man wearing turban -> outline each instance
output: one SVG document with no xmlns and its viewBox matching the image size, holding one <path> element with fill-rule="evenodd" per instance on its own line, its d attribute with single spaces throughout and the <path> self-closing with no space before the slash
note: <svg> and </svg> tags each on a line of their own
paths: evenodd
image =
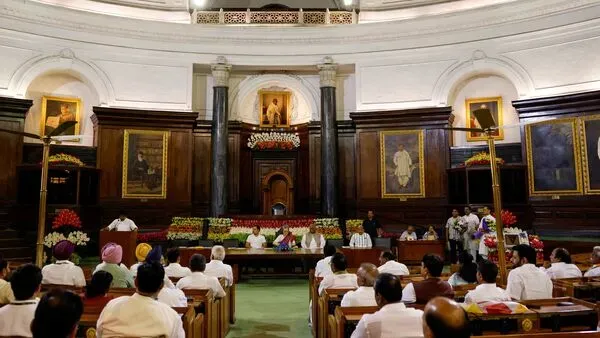
<svg viewBox="0 0 600 338">
<path fill-rule="evenodd" d="M 138 244 L 135 250 L 135 255 L 138 262 L 134 264 L 130 267 L 131 274 L 135 277 L 137 274 L 137 268 L 145 261 L 148 254 L 152 249 L 152 246 L 146 243 L 142 243 Z"/>
<path fill-rule="evenodd" d="M 113 281 L 110 288 L 134 288 L 134 281 L 131 272 L 126 268 L 120 265 L 122 258 L 123 250 L 121 246 L 113 243 L 109 243 L 102 249 L 102 260 L 104 264 L 102 264 L 97 267 L 97 271 L 105 271 L 110 273 L 113 277 Z"/>
<path fill-rule="evenodd" d="M 69 261 L 75 249 L 75 244 L 67 240 L 62 240 L 55 245 L 53 249 L 53 255 L 56 260 L 54 264 L 46 265 L 42 270 L 42 284 L 48 284 L 67 285 L 71 286 L 82 287 L 86 285 L 86 282 L 84 274 L 81 268 L 70 261 Z"/>
</svg>

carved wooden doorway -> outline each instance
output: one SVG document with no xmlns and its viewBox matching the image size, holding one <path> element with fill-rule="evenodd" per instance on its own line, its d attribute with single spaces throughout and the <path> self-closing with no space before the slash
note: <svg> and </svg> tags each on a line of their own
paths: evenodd
<svg viewBox="0 0 600 338">
<path fill-rule="evenodd" d="M 261 184 L 262 196 L 262 215 L 292 215 L 294 211 L 294 187 L 292 178 L 285 172 L 280 170 L 273 170 L 263 177 Z"/>
</svg>

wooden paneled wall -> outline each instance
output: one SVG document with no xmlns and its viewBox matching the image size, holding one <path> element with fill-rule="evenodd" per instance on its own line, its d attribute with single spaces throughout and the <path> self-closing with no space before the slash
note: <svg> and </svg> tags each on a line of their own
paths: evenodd
<svg viewBox="0 0 600 338">
<path fill-rule="evenodd" d="M 543 235 L 548 235 L 572 237 L 598 237 L 600 233 L 598 225 L 600 221 L 600 195 L 584 195 L 580 196 L 562 196 L 558 199 L 554 199 L 550 196 L 546 197 L 529 197 L 533 213 L 533 226 Z M 537 119 L 550 117 L 557 118 L 577 117 L 600 114 L 600 91 L 590 92 L 570 95 L 513 101 L 513 105 L 518 113 L 521 122 L 533 122 Z M 522 142 L 523 160 L 527 162 L 526 142 Z M 521 132 L 524 140 L 525 131 L 523 126 Z"/>
<path fill-rule="evenodd" d="M 387 229 L 403 228 L 410 224 L 425 226 L 429 224 L 438 224 L 445 219 L 447 211 L 447 179 L 446 170 L 449 166 L 449 131 L 433 128 L 448 127 L 451 116 L 451 107 L 417 109 L 396 111 L 353 113 L 350 115 L 355 125 L 354 147 L 355 151 L 354 168 L 356 198 L 354 210 L 348 210 L 348 215 L 360 217 L 364 217 L 368 210 L 374 210 L 383 224 L 387 225 Z M 387 130 L 418 130 L 425 129 L 424 145 L 425 169 L 425 198 L 410 199 L 403 201 L 396 199 L 381 199 L 380 150 L 380 132 Z M 349 169 L 346 173 L 353 173 Z"/>
<path fill-rule="evenodd" d="M 195 151 L 192 133 L 197 114 L 185 112 L 155 111 L 99 107 L 93 107 L 94 113 L 92 117 L 94 124 L 95 141 L 97 148 L 97 166 L 101 171 L 99 200 L 103 210 L 103 225 L 118 215 L 119 209 L 125 209 L 131 218 L 135 219 L 137 223 L 147 226 L 165 226 L 169 224 L 172 217 L 182 215 L 190 215 L 192 202 L 192 165 Z M 153 130 L 160 130 L 171 131 L 168 146 L 167 199 L 123 199 L 121 190 L 122 178 L 123 140 L 124 129 Z"/>
<path fill-rule="evenodd" d="M 23 147 L 23 136 L 18 135 L 5 132 L 0 132 L 0 154 L 2 154 L 2 161 L 0 161 L 0 205 L 5 204 L 11 205 L 16 201 L 17 193 L 17 165 L 21 164 Z M 0 128 L 20 132 L 24 132 L 24 123 L 26 114 L 32 105 L 32 100 L 10 98 L 4 97 L 0 97 Z"/>
</svg>

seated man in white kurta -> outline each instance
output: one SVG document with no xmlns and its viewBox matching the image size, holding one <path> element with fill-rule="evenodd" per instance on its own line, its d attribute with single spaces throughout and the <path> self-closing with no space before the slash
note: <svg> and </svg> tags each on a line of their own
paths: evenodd
<svg viewBox="0 0 600 338">
<path fill-rule="evenodd" d="M 124 296 L 111 300 L 102 311 L 97 322 L 97 337 L 157 337 L 161 336 L 173 338 L 185 338 L 181 317 L 168 305 L 156 300 L 157 295 L 163 286 L 165 276 L 163 267 L 156 260 L 149 263 L 145 263 L 139 266 L 135 283 L 137 290 L 133 296 Z"/>
<path fill-rule="evenodd" d="M 180 265 L 180 252 L 178 248 L 172 248 L 167 251 L 167 259 L 169 263 L 167 267 L 165 267 L 165 272 L 168 277 L 180 278 L 188 276 L 191 274 L 191 270 L 188 268 Z"/>
<path fill-rule="evenodd" d="M 575 278 L 582 277 L 582 273 L 580 269 L 574 264 L 572 264 L 571 257 L 568 251 L 564 248 L 555 248 L 552 252 L 550 258 L 551 263 L 551 267 L 545 270 L 546 274 L 552 279 L 571 278 Z"/>
<path fill-rule="evenodd" d="M 259 249 L 264 248 L 267 246 L 267 242 L 265 236 L 261 234 L 260 233 L 260 226 L 256 225 L 252 227 L 252 234 L 251 234 L 247 237 L 245 246 L 246 248 Z"/>
<path fill-rule="evenodd" d="M 376 299 L 375 301 L 374 283 L 379 273 L 376 266 L 371 263 L 362 263 L 356 274 L 357 276 L 357 283 L 359 287 L 354 291 L 350 291 L 345 294 L 341 302 L 341 307 L 354 307 L 373 306 L 377 306 Z"/>
<path fill-rule="evenodd" d="M 315 277 L 322 277 L 333 274 L 331 267 L 331 257 L 338 251 L 335 247 L 330 245 L 326 245 L 324 249 L 324 253 L 325 257 L 317 262 L 315 269 Z"/>
<path fill-rule="evenodd" d="M 11 278 L 11 286 L 14 296 L 14 300 L 10 303 L 0 308 L 0 336 L 3 337 L 17 336 L 22 337 L 32 337 L 31 329 L 31 325 L 38 302 L 38 300 L 35 296 L 40 290 L 42 278 L 41 270 L 37 266 L 30 264 L 25 264 L 16 269 Z"/>
<path fill-rule="evenodd" d="M 592 262 L 593 266 L 588 269 L 584 275 L 586 277 L 595 277 L 600 276 L 600 246 L 595 246 L 591 255 L 590 261 Z"/>
<path fill-rule="evenodd" d="M 415 241 L 418 239 L 415 231 L 415 227 L 411 225 L 412 226 L 408 226 L 407 230 L 402 233 L 400 237 L 400 241 Z"/>
<path fill-rule="evenodd" d="M 125 211 L 121 211 L 119 215 L 119 218 L 115 219 L 110 225 L 105 228 L 106 230 L 111 231 L 115 230 L 118 231 L 133 231 L 138 229 L 138 228 L 134 222 L 130 219 L 126 217 L 126 215 Z"/>
<path fill-rule="evenodd" d="M 324 277 L 319 286 L 319 295 L 322 295 L 324 290 L 330 288 L 356 288 L 358 287 L 356 274 L 352 274 L 347 272 L 347 261 L 345 256 L 341 253 L 335 253 L 332 257 L 331 262 L 331 266 L 333 274 Z"/>
<path fill-rule="evenodd" d="M 353 234 L 351 238 L 349 243 L 350 247 L 363 248 L 371 248 L 372 246 L 372 242 L 370 237 L 368 233 L 365 232 L 363 227 L 364 226 L 360 225 L 357 228 L 357 232 Z"/>
<path fill-rule="evenodd" d="M 214 246 L 211 250 L 211 261 L 207 264 L 204 273 L 209 276 L 212 276 L 218 278 L 225 278 L 227 287 L 233 285 L 233 277 L 232 268 L 229 264 L 224 264 L 223 261 L 225 259 L 226 253 L 224 246 Z"/>
<path fill-rule="evenodd" d="M 351 337 L 356 338 L 379 337 L 412 337 L 423 337 L 423 330 L 422 323 L 423 311 L 412 308 L 408 308 L 401 302 L 402 296 L 402 287 L 399 277 L 385 273 L 379 275 L 375 282 L 375 299 L 380 309 L 376 313 L 363 315 Z"/>
<path fill-rule="evenodd" d="M 504 289 L 497 287 L 496 280 L 498 273 L 498 268 L 496 264 L 487 260 L 481 260 L 478 265 L 477 279 L 479 284 L 475 289 L 468 292 L 465 297 L 465 303 L 477 303 L 489 301 L 494 301 L 499 302 L 512 300 L 511 298 Z"/>
<path fill-rule="evenodd" d="M 317 233 L 317 228 L 315 224 L 311 224 L 308 233 L 304 234 L 302 238 L 301 243 L 302 248 L 307 249 L 319 249 L 325 247 L 325 240 L 322 234 Z"/>
<path fill-rule="evenodd" d="M 550 278 L 542 271 L 535 266 L 536 258 L 536 253 L 534 248 L 524 244 L 520 244 L 512 248 L 512 254 L 511 262 L 513 263 L 514 269 L 509 272 L 506 292 L 513 298 L 519 300 L 544 299 L 552 298 L 553 284 Z"/>
<path fill-rule="evenodd" d="M 53 249 L 53 255 L 56 259 L 55 263 L 44 266 L 42 270 L 43 279 L 42 284 L 55 284 L 82 287 L 86 285 L 85 277 L 83 271 L 80 267 L 69 261 L 75 249 L 75 244 L 67 240 L 62 240 L 55 245 Z"/>
<path fill-rule="evenodd" d="M 179 280 L 177 284 L 176 283 L 177 288 L 184 290 L 187 289 L 209 289 L 212 291 L 215 298 L 220 298 L 225 297 L 226 294 L 218 279 L 215 277 L 206 275 L 204 272 L 206 267 L 206 260 L 204 256 L 200 254 L 194 254 L 190 259 L 190 267 L 192 274 Z"/>
<path fill-rule="evenodd" d="M 399 276 L 402 275 L 409 275 L 410 273 L 406 265 L 403 264 L 396 261 L 396 256 L 389 250 L 381 252 L 379 260 L 381 265 L 378 268 L 379 273 L 388 273 Z"/>
</svg>

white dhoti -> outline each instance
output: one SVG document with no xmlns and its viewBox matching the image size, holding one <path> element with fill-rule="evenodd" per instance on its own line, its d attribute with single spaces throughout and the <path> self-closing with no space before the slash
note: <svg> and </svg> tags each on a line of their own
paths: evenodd
<svg viewBox="0 0 600 338">
<path fill-rule="evenodd" d="M 396 166 L 395 172 L 394 173 L 397 177 L 399 185 L 403 188 L 407 186 L 411 176 L 412 172 L 411 168 L 412 166 L 412 161 L 409 154 L 406 150 L 399 150 L 394 155 L 393 161 Z"/>
</svg>

